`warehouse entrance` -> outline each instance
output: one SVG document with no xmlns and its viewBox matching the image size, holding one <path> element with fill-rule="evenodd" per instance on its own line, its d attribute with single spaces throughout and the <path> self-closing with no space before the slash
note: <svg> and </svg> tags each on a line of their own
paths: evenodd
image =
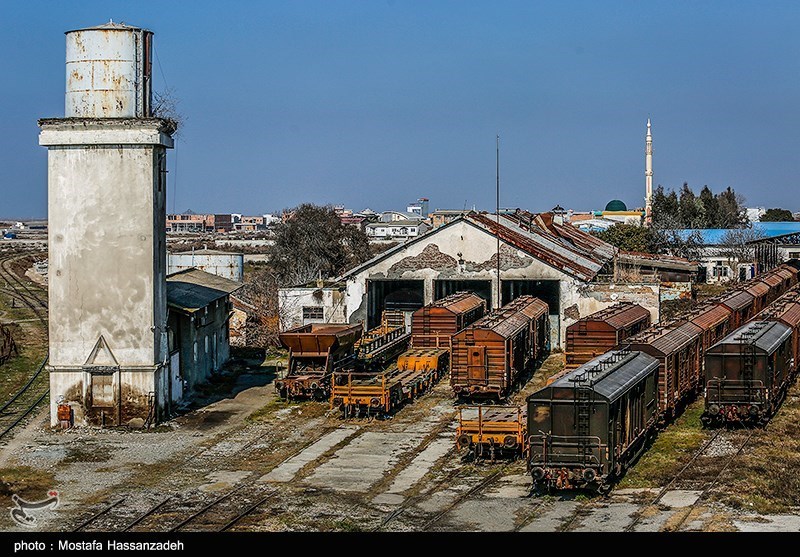
<svg viewBox="0 0 800 557">
<path fill-rule="evenodd" d="M 491 302 L 491 280 L 434 280 L 434 301 L 441 299 L 451 294 L 461 291 L 467 291 L 472 292 L 479 296 L 487 302 L 487 310 L 491 309 L 493 305 Z"/>
<path fill-rule="evenodd" d="M 406 321 L 410 323 L 410 314 L 424 306 L 424 280 L 377 280 L 369 279 L 368 284 L 368 299 L 367 328 L 373 328 L 379 325 L 383 310 L 398 310 L 406 313 Z"/>
<path fill-rule="evenodd" d="M 549 310 L 551 330 L 551 342 L 552 346 L 560 346 L 560 281 L 556 280 L 501 280 L 502 294 L 502 301 L 504 305 L 516 298 L 525 295 L 532 295 L 547 303 Z"/>
</svg>

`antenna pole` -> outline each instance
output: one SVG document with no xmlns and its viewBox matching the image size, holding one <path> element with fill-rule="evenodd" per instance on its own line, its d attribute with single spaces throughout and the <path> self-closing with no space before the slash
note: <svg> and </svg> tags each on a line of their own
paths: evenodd
<svg viewBox="0 0 800 557">
<path fill-rule="evenodd" d="M 500 249 L 499 226 L 500 193 L 499 155 L 499 133 L 496 137 L 496 222 L 497 226 L 496 233 L 496 260 L 497 282 L 497 302 L 496 309 L 498 309 L 502 306 L 501 299 L 502 294 L 501 292 L 500 269 Z"/>
</svg>

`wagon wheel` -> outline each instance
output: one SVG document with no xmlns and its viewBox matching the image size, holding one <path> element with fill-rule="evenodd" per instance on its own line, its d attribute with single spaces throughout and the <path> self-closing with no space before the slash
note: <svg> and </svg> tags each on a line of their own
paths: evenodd
<svg viewBox="0 0 800 557">
<path fill-rule="evenodd" d="M 598 493 L 602 495 L 603 497 L 607 497 L 611 491 L 613 486 L 610 483 L 604 482 L 599 485 L 598 485 L 597 489 Z"/>
</svg>

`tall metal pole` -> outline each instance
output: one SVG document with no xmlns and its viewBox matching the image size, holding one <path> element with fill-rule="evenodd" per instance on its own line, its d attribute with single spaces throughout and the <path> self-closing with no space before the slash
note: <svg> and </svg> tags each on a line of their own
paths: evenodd
<svg viewBox="0 0 800 557">
<path fill-rule="evenodd" d="M 496 221 L 497 225 L 496 234 L 496 260 L 497 282 L 497 298 L 496 309 L 498 309 L 502 306 L 501 299 L 502 294 L 501 292 L 500 269 L 500 243 L 499 230 L 500 188 L 499 161 L 499 133 L 496 137 Z"/>
</svg>

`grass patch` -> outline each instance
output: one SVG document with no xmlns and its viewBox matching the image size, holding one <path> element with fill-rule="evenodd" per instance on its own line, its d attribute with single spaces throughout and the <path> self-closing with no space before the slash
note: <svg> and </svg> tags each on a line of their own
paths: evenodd
<svg viewBox="0 0 800 557">
<path fill-rule="evenodd" d="M 263 422 L 267 421 L 278 411 L 289 408 L 298 407 L 302 405 L 300 402 L 286 401 L 279 398 L 276 398 L 265 405 L 249 414 L 246 418 L 246 421 L 252 423 Z"/>
<path fill-rule="evenodd" d="M 33 501 L 43 499 L 47 497 L 47 492 L 55 487 L 55 483 L 54 474 L 26 466 L 17 466 L 0 469 L 0 496 L 10 498 L 12 494 L 16 494 L 24 499 Z"/>
<path fill-rule="evenodd" d="M 735 508 L 765 514 L 790 512 L 800 504 L 800 478 L 796 473 L 800 466 L 800 388 L 796 383 L 790 390 L 789 395 L 766 429 L 756 433 L 735 463 L 735 471 L 729 469 L 721 479 L 720 484 L 712 494 L 713 498 Z"/>
<path fill-rule="evenodd" d="M 64 463 L 89 462 L 106 462 L 112 458 L 111 450 L 107 447 L 79 444 L 79 445 L 68 447 L 65 458 L 61 460 Z"/>
<path fill-rule="evenodd" d="M 652 445 L 619 483 L 618 488 L 631 488 L 662 487 L 677 473 L 708 438 L 709 433 L 703 430 L 700 418 L 703 411 L 703 400 L 701 399 L 688 406 L 682 415 L 665 429 L 659 433 Z"/>
</svg>

